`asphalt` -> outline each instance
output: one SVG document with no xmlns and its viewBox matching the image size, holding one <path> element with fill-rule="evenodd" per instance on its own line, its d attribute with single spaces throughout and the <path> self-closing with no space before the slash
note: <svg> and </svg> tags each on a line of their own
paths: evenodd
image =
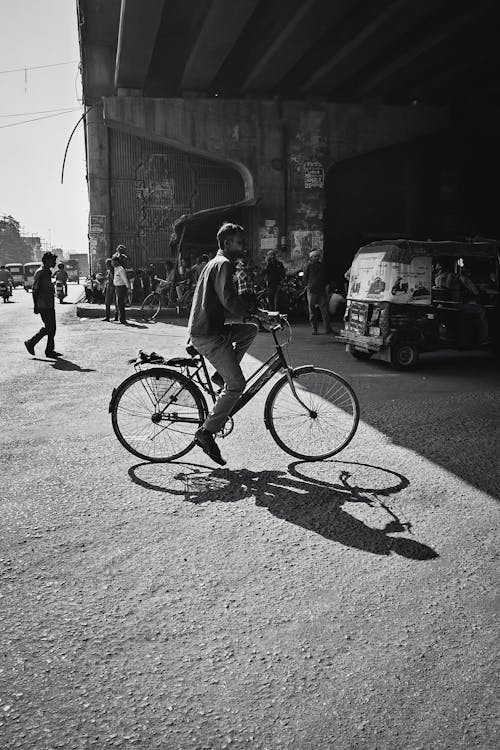
<svg viewBox="0 0 500 750">
<path fill-rule="evenodd" d="M 0 747 L 21 749 L 135 747 L 192 750 L 231 748 L 338 750 L 462 750 L 499 747 L 498 679 L 499 375 L 498 365 L 486 355 L 442 354 L 429 356 L 414 373 L 396 373 L 383 363 L 356 361 L 327 336 L 311 337 L 306 326 L 296 326 L 289 356 L 295 364 L 310 362 L 336 370 L 353 384 L 361 403 L 362 421 L 351 446 L 333 460 L 304 464 L 281 451 L 266 431 L 262 417 L 267 389 L 237 416 L 234 432 L 220 444 L 228 466 L 217 467 L 197 448 L 176 464 L 146 464 L 126 452 L 114 437 L 107 409 L 112 390 L 132 371 L 126 361 L 141 348 L 174 356 L 184 353 L 184 320 L 122 326 L 78 317 L 72 305 L 57 305 L 57 349 L 65 355 L 56 362 L 28 355 L 22 343 L 38 326 L 27 293 L 17 289 L 12 304 L 0 305 L 0 379 L 2 384 L 0 578 L 2 611 L 0 681 Z M 245 364 L 247 373 L 271 352 L 270 334 L 260 334 Z"/>
</svg>

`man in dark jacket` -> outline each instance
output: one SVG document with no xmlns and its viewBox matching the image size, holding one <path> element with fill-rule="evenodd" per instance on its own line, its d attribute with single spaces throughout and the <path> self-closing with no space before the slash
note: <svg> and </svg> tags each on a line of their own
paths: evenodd
<svg viewBox="0 0 500 750">
<path fill-rule="evenodd" d="M 310 321 L 313 335 L 318 333 L 315 310 L 317 306 L 320 310 L 324 325 L 325 333 L 332 333 L 328 311 L 327 294 L 327 286 L 325 282 L 325 275 L 320 250 L 313 250 L 309 255 L 310 261 L 307 265 L 304 272 L 304 281 L 307 291 L 307 297 Z"/>
<path fill-rule="evenodd" d="M 35 355 L 35 345 L 47 335 L 47 340 L 45 354 L 48 358 L 56 358 L 62 355 L 55 350 L 55 342 L 56 324 L 54 300 L 54 287 L 52 283 L 52 275 L 51 270 L 56 264 L 57 256 L 50 252 L 46 252 L 42 257 L 42 267 L 35 272 L 33 287 L 32 291 L 33 295 L 34 311 L 35 314 L 40 314 L 43 324 L 42 328 L 30 339 L 24 342 L 27 351 L 33 356 Z"/>
<path fill-rule="evenodd" d="M 271 251 L 267 254 L 266 263 L 264 269 L 264 273 L 267 288 L 269 309 L 275 311 L 279 309 L 278 300 L 280 287 L 286 275 L 286 271 L 283 263 L 279 260 L 275 251 Z"/>
<path fill-rule="evenodd" d="M 231 410 L 244 389 L 246 382 L 241 370 L 240 362 L 256 336 L 258 329 L 253 323 L 225 323 L 226 312 L 242 317 L 250 313 L 252 305 L 245 295 L 238 295 L 233 279 L 236 261 L 244 255 L 244 229 L 239 225 L 224 223 L 217 233 L 219 249 L 217 255 L 207 263 L 201 272 L 195 291 L 188 326 L 189 335 L 194 347 L 217 369 L 213 379 L 215 383 L 223 387 L 213 409 L 195 436 L 195 441 L 210 458 L 220 465 L 225 464 L 213 435 L 222 429 Z"/>
</svg>

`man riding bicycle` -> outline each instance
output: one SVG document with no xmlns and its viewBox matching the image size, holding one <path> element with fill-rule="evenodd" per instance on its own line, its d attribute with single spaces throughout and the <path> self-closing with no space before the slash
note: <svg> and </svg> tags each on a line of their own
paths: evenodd
<svg viewBox="0 0 500 750">
<path fill-rule="evenodd" d="M 245 255 L 243 226 L 225 222 L 217 232 L 218 254 L 206 264 L 201 273 L 196 286 L 188 326 L 188 333 L 193 346 L 217 369 L 212 379 L 222 389 L 212 410 L 202 426 L 195 434 L 195 441 L 212 460 L 221 465 L 225 464 L 213 435 L 222 429 L 232 408 L 245 388 L 245 379 L 241 370 L 240 362 L 256 336 L 259 328 L 253 323 L 225 323 L 227 312 L 239 317 L 251 314 L 254 303 L 245 295 L 239 297 L 233 281 L 236 261 Z"/>
</svg>

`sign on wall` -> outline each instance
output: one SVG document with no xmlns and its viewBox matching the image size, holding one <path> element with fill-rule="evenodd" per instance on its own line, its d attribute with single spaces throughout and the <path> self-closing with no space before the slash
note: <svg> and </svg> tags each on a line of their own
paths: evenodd
<svg viewBox="0 0 500 750">
<path fill-rule="evenodd" d="M 319 161 L 304 161 L 303 165 L 304 177 L 304 186 L 306 189 L 317 188 L 324 188 L 324 169 L 322 165 Z"/>
<path fill-rule="evenodd" d="M 89 233 L 96 235 L 100 235 L 104 234 L 106 222 L 106 215 L 90 215 L 89 229 Z"/>
<path fill-rule="evenodd" d="M 278 228 L 275 220 L 265 219 L 265 226 L 260 226 L 260 250 L 277 250 L 278 246 Z"/>
</svg>

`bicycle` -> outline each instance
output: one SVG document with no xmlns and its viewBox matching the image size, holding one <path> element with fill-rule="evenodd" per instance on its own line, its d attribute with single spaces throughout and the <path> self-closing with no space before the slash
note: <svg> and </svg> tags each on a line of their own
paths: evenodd
<svg viewBox="0 0 500 750">
<path fill-rule="evenodd" d="M 306 461 L 322 460 L 337 454 L 349 444 L 355 434 L 359 420 L 359 403 L 354 391 L 344 378 L 330 370 L 309 365 L 292 368 L 284 352 L 292 337 L 292 330 L 286 315 L 269 314 L 275 351 L 247 380 L 245 389 L 233 408 L 219 437 L 227 437 L 234 427 L 233 417 L 281 370 L 284 374 L 272 387 L 265 402 L 264 423 L 276 443 L 288 454 Z M 187 346 L 188 357 L 175 357 L 167 360 L 155 353 L 147 354 L 140 351 L 137 360 L 131 360 L 136 371 L 113 390 L 109 406 L 115 436 L 128 451 L 139 458 L 152 462 L 168 462 L 183 456 L 195 446 L 194 435 L 208 416 L 207 393 L 213 404 L 217 398 L 204 358 L 191 346 Z M 286 340 L 280 343 L 277 332 L 287 330 Z"/>
<path fill-rule="evenodd" d="M 144 320 L 155 320 L 163 306 L 169 309 L 176 309 L 177 315 L 181 315 L 181 310 L 186 309 L 190 309 L 194 294 L 193 290 L 187 287 L 183 289 L 181 297 L 177 298 L 176 290 L 173 284 L 163 279 L 157 277 L 158 284 L 155 290 L 146 296 L 141 305 L 141 315 Z"/>
</svg>

